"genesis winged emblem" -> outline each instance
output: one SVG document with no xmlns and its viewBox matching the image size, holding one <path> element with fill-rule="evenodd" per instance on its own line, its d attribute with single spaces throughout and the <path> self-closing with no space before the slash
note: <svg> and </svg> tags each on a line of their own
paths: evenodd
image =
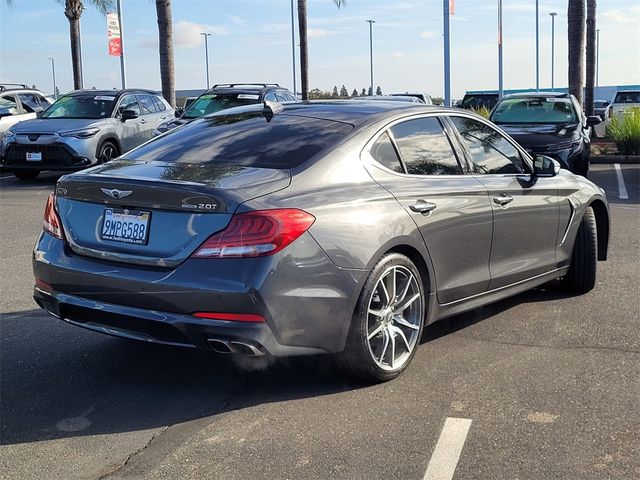
<svg viewBox="0 0 640 480">
<path fill-rule="evenodd" d="M 119 199 L 127 197 L 133 193 L 132 191 L 124 191 L 116 189 L 111 189 L 101 188 L 101 191 L 105 194 L 115 199 Z"/>
</svg>

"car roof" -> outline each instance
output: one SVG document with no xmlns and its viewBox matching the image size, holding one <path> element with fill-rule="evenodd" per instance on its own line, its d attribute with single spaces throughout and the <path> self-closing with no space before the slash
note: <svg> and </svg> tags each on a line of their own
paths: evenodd
<svg viewBox="0 0 640 480">
<path fill-rule="evenodd" d="M 90 89 L 74 90 L 64 95 L 67 96 L 92 95 L 111 96 L 120 96 L 124 94 L 131 94 L 142 93 L 156 95 L 160 95 L 159 92 L 147 89 L 143 89 L 131 88 L 132 89 L 116 90 L 104 90 Z"/>
<path fill-rule="evenodd" d="M 458 109 L 444 109 L 444 107 L 420 103 L 391 101 L 370 101 L 362 100 L 356 101 L 342 100 L 324 101 L 308 101 L 296 103 L 275 103 L 283 107 L 277 114 L 300 116 L 340 122 L 350 124 L 354 126 L 363 126 L 376 123 L 381 120 L 389 120 L 409 114 L 414 114 L 449 111 L 456 111 L 468 113 Z M 248 112 L 257 111 L 264 108 L 264 104 L 256 104 L 220 111 L 207 116 L 216 116 L 235 115 Z"/>
<path fill-rule="evenodd" d="M 360 97 L 355 97 L 349 100 L 366 101 L 366 100 L 373 101 L 388 101 L 393 102 L 404 101 L 416 103 L 421 103 L 417 97 L 409 95 L 399 94 L 394 95 L 380 95 Z"/>
<path fill-rule="evenodd" d="M 503 96 L 503 98 L 548 98 L 552 97 L 557 98 L 569 98 L 572 96 L 568 93 L 564 92 L 518 92 L 520 93 L 515 93 Z"/>
</svg>

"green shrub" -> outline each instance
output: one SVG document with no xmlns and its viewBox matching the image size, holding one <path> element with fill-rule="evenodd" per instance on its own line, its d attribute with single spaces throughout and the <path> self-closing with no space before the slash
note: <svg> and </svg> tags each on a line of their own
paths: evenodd
<svg viewBox="0 0 640 480">
<path fill-rule="evenodd" d="M 484 106 L 479 106 L 481 107 L 473 107 L 472 110 L 477 114 L 485 118 L 489 117 L 491 111 L 488 107 Z"/>
<path fill-rule="evenodd" d="M 607 136 L 611 137 L 616 144 L 619 153 L 625 155 L 640 155 L 640 108 L 633 108 L 624 113 L 613 117 L 610 121 L 606 129 Z"/>
</svg>

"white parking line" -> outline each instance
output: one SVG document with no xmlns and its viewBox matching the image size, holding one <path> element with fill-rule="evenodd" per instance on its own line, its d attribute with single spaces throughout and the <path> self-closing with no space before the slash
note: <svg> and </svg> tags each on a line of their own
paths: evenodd
<svg viewBox="0 0 640 480">
<path fill-rule="evenodd" d="M 424 480 L 451 480 L 453 476 L 472 421 L 471 419 L 453 418 L 447 418 L 444 426 L 428 465 Z"/>
<path fill-rule="evenodd" d="M 9 176 L 0 177 L 0 180 L 3 180 L 13 178 L 13 175 L 7 175 Z"/>
<path fill-rule="evenodd" d="M 620 164 L 616 163 L 614 165 L 615 168 L 619 191 L 618 198 L 624 200 L 628 199 L 628 193 L 624 181 Z"/>
</svg>

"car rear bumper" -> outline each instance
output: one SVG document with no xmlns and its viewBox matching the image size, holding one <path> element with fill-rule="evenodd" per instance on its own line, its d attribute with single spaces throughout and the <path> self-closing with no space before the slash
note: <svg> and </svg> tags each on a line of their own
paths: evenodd
<svg viewBox="0 0 640 480">
<path fill-rule="evenodd" d="M 153 342 L 208 350 L 225 348 L 211 341 L 220 341 L 232 350 L 248 354 L 252 346 L 259 352 L 280 356 L 342 351 L 361 285 L 366 276 L 366 271 L 341 269 L 333 264 L 310 235 L 304 235 L 282 252 L 269 257 L 219 260 L 188 259 L 174 269 L 153 268 L 103 261 L 74 254 L 63 241 L 43 233 L 36 244 L 33 263 L 36 280 L 34 298 L 41 307 L 64 321 L 105 333 Z M 265 322 L 244 322 L 194 317 L 195 312 L 260 315 Z M 248 349 L 230 342 L 240 342 L 250 345 Z"/>
</svg>

